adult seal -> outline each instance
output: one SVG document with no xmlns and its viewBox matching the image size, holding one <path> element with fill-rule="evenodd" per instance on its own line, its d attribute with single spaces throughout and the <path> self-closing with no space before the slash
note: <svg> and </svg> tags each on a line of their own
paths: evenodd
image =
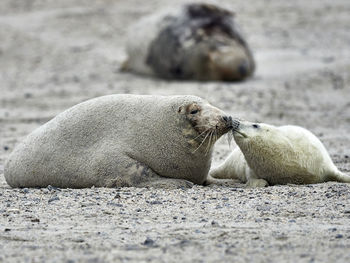
<svg viewBox="0 0 350 263">
<path fill-rule="evenodd" d="M 239 147 L 234 149 L 233 151 L 222 164 L 210 172 L 211 176 L 215 178 L 227 178 L 238 179 L 243 182 L 246 182 L 248 186 L 254 187 L 279 184 L 309 184 L 320 183 L 328 181 L 334 181 L 350 183 L 350 176 L 346 175 L 339 171 L 332 161 L 327 151 L 321 141 L 313 134 L 309 131 L 299 126 L 288 125 L 278 127 L 262 123 L 253 123 L 245 121 L 241 122 L 234 120 L 236 128 L 233 132 L 234 139 Z"/>
<path fill-rule="evenodd" d="M 234 14 L 230 11 L 214 5 L 197 3 L 189 4 L 160 12 L 142 19 L 129 30 L 127 45 L 127 52 L 128 58 L 121 69 L 142 74 L 153 75 L 167 79 L 219 80 L 228 81 L 236 81 L 245 79 L 253 74 L 255 67 L 254 59 L 247 43 L 240 32 L 234 20 Z"/>
<path fill-rule="evenodd" d="M 211 162 L 211 152 L 215 140 L 232 128 L 232 119 L 222 111 L 212 106 L 204 100 L 195 96 L 158 96 L 136 95 L 110 95 L 93 99 L 79 104 L 65 111 L 34 131 L 21 143 L 14 149 L 6 163 L 4 173 L 7 183 L 13 187 L 45 187 L 49 185 L 64 188 L 105 187 L 121 187 L 125 186 L 144 187 L 148 186 L 161 187 L 186 187 L 192 184 L 203 184 L 207 177 Z"/>
</svg>

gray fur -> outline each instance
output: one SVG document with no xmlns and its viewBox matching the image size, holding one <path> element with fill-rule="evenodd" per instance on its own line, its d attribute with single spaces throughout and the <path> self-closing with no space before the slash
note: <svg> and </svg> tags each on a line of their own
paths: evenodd
<svg viewBox="0 0 350 263">
<path fill-rule="evenodd" d="M 146 186 L 170 184 L 177 186 L 188 186 L 192 183 L 202 184 L 207 176 L 211 161 L 211 150 L 207 155 L 202 148 L 194 153 L 188 138 L 198 136 L 188 119 L 178 111 L 179 107 L 192 102 L 202 103 L 202 99 L 194 96 L 175 96 L 109 95 L 86 101 L 75 106 L 63 112 L 47 123 L 35 130 L 21 143 L 17 146 L 6 162 L 4 172 L 7 183 L 13 187 L 45 187 L 49 185 L 60 187 L 76 188 L 91 187 Z M 191 131 L 184 134 L 185 129 Z"/>
<path fill-rule="evenodd" d="M 181 7 L 179 12 L 161 14 L 158 19 L 159 21 L 153 30 L 156 31 L 155 38 L 149 44 L 144 35 L 144 41 L 138 40 L 130 41 L 129 46 L 149 45 L 144 59 L 142 52 L 135 52 L 143 48 L 130 48 L 129 57 L 130 62 L 126 68 L 143 73 L 147 73 L 139 67 L 136 68 L 136 64 L 145 64 L 154 74 L 160 77 L 168 79 L 224 80 L 228 81 L 237 80 L 242 80 L 254 73 L 255 65 L 252 54 L 246 42 L 243 38 L 234 22 L 234 14 L 227 10 L 214 5 L 206 4 L 189 4 Z M 152 27 L 152 23 L 146 17 L 142 22 L 141 26 L 134 30 L 142 30 L 142 27 Z M 134 61 L 145 59 L 138 63 Z M 153 20 L 155 16 L 151 16 Z"/>
</svg>

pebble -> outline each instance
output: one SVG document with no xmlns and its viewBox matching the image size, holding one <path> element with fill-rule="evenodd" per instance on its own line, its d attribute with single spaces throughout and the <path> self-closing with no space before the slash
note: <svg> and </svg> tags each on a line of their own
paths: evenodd
<svg viewBox="0 0 350 263">
<path fill-rule="evenodd" d="M 28 188 L 24 188 L 19 191 L 26 194 L 29 193 L 29 189 Z"/>
<path fill-rule="evenodd" d="M 219 226 L 218 222 L 217 222 L 213 220 L 211 223 L 212 226 Z"/>
<path fill-rule="evenodd" d="M 146 246 L 151 247 L 155 245 L 155 241 L 148 237 L 146 239 L 142 244 Z"/>
<path fill-rule="evenodd" d="M 51 198 L 48 200 L 48 203 L 50 203 L 54 201 L 60 200 L 61 199 L 57 196 L 55 196 Z"/>
<path fill-rule="evenodd" d="M 107 205 L 118 207 L 123 207 L 123 205 L 121 204 L 112 202 L 108 202 Z"/>
<path fill-rule="evenodd" d="M 150 203 L 151 205 L 162 204 L 162 202 L 157 200 L 155 201 L 151 201 Z"/>
</svg>

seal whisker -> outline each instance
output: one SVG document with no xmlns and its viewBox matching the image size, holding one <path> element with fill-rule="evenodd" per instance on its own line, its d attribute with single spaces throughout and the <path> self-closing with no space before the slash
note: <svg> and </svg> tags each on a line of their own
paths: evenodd
<svg viewBox="0 0 350 263">
<path fill-rule="evenodd" d="M 212 139 L 214 131 L 213 129 L 210 133 L 209 139 L 208 142 L 206 149 L 205 155 L 207 155 L 209 152 L 211 148 L 212 144 Z"/>
<path fill-rule="evenodd" d="M 212 141 L 211 140 L 209 150 L 211 149 L 217 140 L 218 139 L 217 135 L 217 131 L 215 130 L 213 130 L 213 137 L 214 137 Z"/>
<path fill-rule="evenodd" d="M 213 146 L 214 144 L 218 139 L 218 135 L 216 129 L 215 132 L 215 141 L 213 142 Z"/>
<path fill-rule="evenodd" d="M 215 129 L 215 141 L 213 142 L 213 146 L 214 144 L 218 139 L 219 138 L 218 135 L 217 131 Z"/>
<path fill-rule="evenodd" d="M 231 148 L 231 147 L 233 136 L 231 132 L 227 133 L 226 137 L 227 135 L 227 141 L 230 148 Z"/>
<path fill-rule="evenodd" d="M 193 140 L 195 140 L 201 136 L 205 133 L 209 131 L 209 129 L 208 129 L 204 131 L 194 138 Z"/>
<path fill-rule="evenodd" d="M 192 153 L 194 154 L 203 144 L 207 138 L 209 134 L 209 130 L 207 130 L 208 132 L 205 137 L 200 144 Z"/>
<path fill-rule="evenodd" d="M 211 125 L 197 125 L 194 127 L 199 128 L 214 129 L 215 129 L 215 126 Z"/>
</svg>

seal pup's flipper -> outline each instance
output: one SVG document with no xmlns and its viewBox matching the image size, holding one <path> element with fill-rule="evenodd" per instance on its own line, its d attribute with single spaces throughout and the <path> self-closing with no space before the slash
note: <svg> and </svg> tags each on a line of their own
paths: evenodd
<svg viewBox="0 0 350 263">
<path fill-rule="evenodd" d="M 333 181 L 346 183 L 350 183 L 350 176 L 341 172 L 337 169 L 335 171 L 327 176 L 326 175 L 326 180 L 329 181 Z"/>
</svg>

